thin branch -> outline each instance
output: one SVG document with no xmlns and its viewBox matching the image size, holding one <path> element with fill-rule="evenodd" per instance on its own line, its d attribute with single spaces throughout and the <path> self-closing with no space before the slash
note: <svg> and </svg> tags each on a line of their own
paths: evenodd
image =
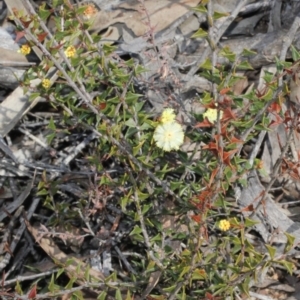
<svg viewBox="0 0 300 300">
<path fill-rule="evenodd" d="M 214 40 L 211 41 L 211 44 L 217 45 L 217 44 L 227 29 L 237 16 L 242 9 L 249 1 L 250 0 L 240 0 L 242 1 L 238 1 L 238 3 L 236 7 L 229 17 L 227 17 L 223 23 L 219 24 L 220 25 L 213 28 L 218 31 Z M 188 78 L 192 76 L 196 73 L 199 68 L 199 65 L 201 65 L 207 57 L 211 51 L 211 50 L 208 46 L 204 51 L 201 57 L 196 61 L 196 65 L 190 69 L 190 70 L 187 75 L 187 79 Z"/>
</svg>

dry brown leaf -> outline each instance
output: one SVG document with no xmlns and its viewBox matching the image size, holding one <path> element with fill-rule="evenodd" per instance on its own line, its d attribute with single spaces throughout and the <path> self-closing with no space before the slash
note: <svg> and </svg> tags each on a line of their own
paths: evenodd
<svg viewBox="0 0 300 300">
<path fill-rule="evenodd" d="M 144 8 L 139 1 L 129 1 L 118 6 L 112 11 L 100 11 L 95 15 L 92 30 L 97 31 L 103 30 L 117 23 L 123 23 L 130 29 L 131 29 L 135 36 L 141 36 L 148 32 L 151 25 L 154 27 L 154 32 L 158 32 L 168 27 L 191 9 L 199 4 L 200 0 L 181 0 L 176 2 L 169 0 L 149 0 L 144 2 Z M 150 19 L 150 26 L 149 25 L 148 15 Z"/>
<path fill-rule="evenodd" d="M 243 92 L 247 87 L 249 84 L 248 79 L 245 75 L 245 77 L 240 79 L 236 82 L 235 83 L 233 86 L 232 91 L 235 96 L 240 95 L 243 93 Z"/>
<path fill-rule="evenodd" d="M 70 278 L 74 277 L 75 274 L 77 279 L 76 281 L 78 284 L 82 284 L 86 281 L 85 277 L 85 273 L 88 268 L 88 265 L 79 259 L 70 255 L 67 255 L 59 249 L 59 248 L 50 237 L 46 236 L 39 226 L 39 228 L 32 227 L 28 221 L 25 221 L 27 227 L 29 231 L 41 247 L 47 254 L 55 263 L 64 267 L 67 273 Z M 89 274 L 94 281 L 104 281 L 105 277 L 102 273 L 94 270 L 90 268 L 89 270 Z M 68 264 L 65 263 L 68 261 Z"/>
<path fill-rule="evenodd" d="M 80 229 L 70 224 L 65 225 L 67 226 L 62 225 L 56 226 L 55 230 L 59 233 L 58 236 L 67 245 L 76 253 L 78 253 L 79 252 L 84 241 L 84 238 Z"/>
<path fill-rule="evenodd" d="M 293 76 L 291 77 L 290 84 L 290 101 L 296 103 L 298 106 L 300 103 L 300 69 L 298 64 L 292 68 Z"/>
</svg>

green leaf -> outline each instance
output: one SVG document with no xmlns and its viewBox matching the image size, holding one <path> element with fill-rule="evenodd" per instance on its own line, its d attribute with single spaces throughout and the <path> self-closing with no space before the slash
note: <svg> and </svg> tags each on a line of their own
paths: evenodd
<svg viewBox="0 0 300 300">
<path fill-rule="evenodd" d="M 154 122 L 150 121 L 147 120 L 147 121 L 140 126 L 140 129 L 143 130 L 147 130 L 151 128 L 153 128 L 152 123 Z"/>
<path fill-rule="evenodd" d="M 295 238 L 295 236 L 289 234 L 289 233 L 286 232 L 284 233 L 287 238 L 287 242 L 285 248 L 284 253 L 286 253 L 291 250 L 294 246 Z"/>
<path fill-rule="evenodd" d="M 228 181 L 232 178 L 233 174 L 232 170 L 228 167 L 229 168 L 225 168 L 224 173 L 225 176 Z"/>
<path fill-rule="evenodd" d="M 23 291 L 21 286 L 18 280 L 16 283 L 15 290 L 19 295 L 23 295 Z"/>
<path fill-rule="evenodd" d="M 205 8 L 205 4 L 201 4 L 203 5 L 200 5 L 194 8 L 192 8 L 194 11 L 202 13 L 206 13 L 207 11 L 206 6 Z M 203 1 L 200 2 L 203 3 Z"/>
<path fill-rule="evenodd" d="M 254 249 L 254 247 L 251 242 L 248 242 L 250 241 L 246 239 L 245 241 L 245 245 L 246 249 L 250 250 L 248 251 L 253 251 Z"/>
<path fill-rule="evenodd" d="M 145 103 L 143 102 L 138 102 L 135 104 L 135 108 L 136 112 L 140 112 L 142 109 Z"/>
<path fill-rule="evenodd" d="M 48 19 L 48 18 L 51 14 L 51 10 L 47 9 L 45 9 L 46 3 L 43 3 L 43 4 L 39 6 L 39 17 L 44 21 Z"/>
<path fill-rule="evenodd" d="M 271 83 L 269 82 L 273 81 L 274 77 L 274 73 L 266 71 L 264 71 L 264 75 L 263 78 L 267 83 Z"/>
<path fill-rule="evenodd" d="M 268 101 L 272 99 L 273 95 L 273 92 L 269 87 L 267 91 L 262 97 L 259 98 L 267 101 Z"/>
<path fill-rule="evenodd" d="M 125 99 L 127 104 L 130 104 L 137 101 L 142 95 L 141 94 L 137 94 L 130 92 L 129 91 L 126 95 Z"/>
<path fill-rule="evenodd" d="M 63 40 L 64 38 L 69 36 L 70 33 L 66 31 L 59 31 L 55 33 L 55 38 L 59 41 Z M 51 53 L 53 54 L 58 52 L 58 49 L 57 48 L 53 48 L 52 50 L 51 48 Z"/>
<path fill-rule="evenodd" d="M 211 70 L 212 68 L 212 64 L 210 59 L 208 58 L 202 63 L 204 64 L 200 65 L 200 67 L 207 70 Z"/>
<path fill-rule="evenodd" d="M 128 289 L 127 294 L 125 300 L 132 300 L 133 298 L 133 297 Z"/>
<path fill-rule="evenodd" d="M 300 54 L 298 50 L 292 45 L 290 46 L 292 53 L 292 58 L 294 62 L 300 59 Z"/>
<path fill-rule="evenodd" d="M 52 3 L 53 3 L 53 7 L 55 8 L 59 5 L 62 5 L 63 4 L 63 0 L 53 0 Z"/>
<path fill-rule="evenodd" d="M 133 155 L 136 156 L 137 156 L 137 155 L 142 147 L 144 145 L 145 141 L 141 141 L 143 142 L 140 142 L 137 146 L 133 147 Z"/>
<path fill-rule="evenodd" d="M 219 19 L 223 17 L 229 16 L 231 14 L 227 13 L 224 13 L 215 11 L 213 15 L 213 19 L 215 20 Z"/>
<path fill-rule="evenodd" d="M 108 44 L 106 43 L 102 45 L 102 49 L 103 49 L 105 55 L 109 55 L 110 54 L 116 50 L 116 47 Z"/>
<path fill-rule="evenodd" d="M 183 288 L 183 292 L 180 294 L 178 294 L 179 298 L 183 300 L 186 300 L 187 298 L 185 286 L 183 286 L 182 290 Z"/>
<path fill-rule="evenodd" d="M 186 249 L 184 250 L 183 250 L 181 254 L 182 254 L 182 257 L 190 257 L 191 255 L 191 251 L 187 249 Z"/>
<path fill-rule="evenodd" d="M 80 15 L 84 15 L 83 14 L 87 7 L 88 6 L 84 5 L 82 6 L 78 6 L 80 7 L 76 9 L 76 14 Z"/>
<path fill-rule="evenodd" d="M 99 297 L 98 295 L 97 300 L 105 300 L 107 295 L 107 292 L 103 291 L 102 291 L 100 295 L 99 293 Z"/>
<path fill-rule="evenodd" d="M 135 71 L 134 72 L 136 76 L 142 73 L 146 72 L 146 68 L 141 65 L 137 65 L 135 68 Z"/>
<path fill-rule="evenodd" d="M 49 291 L 53 293 L 54 291 L 55 293 L 55 286 L 56 286 L 54 282 L 54 274 L 52 274 L 50 282 L 48 286 Z"/>
<path fill-rule="evenodd" d="M 231 218 L 230 221 L 231 224 L 237 226 L 241 225 L 240 224 L 240 221 L 236 218 Z"/>
<path fill-rule="evenodd" d="M 241 249 L 242 248 L 237 246 L 235 247 L 234 248 L 235 251 L 232 253 L 236 253 L 239 252 L 239 253 L 235 260 L 235 265 L 238 266 L 239 266 L 242 261 L 243 261 L 244 257 L 244 256 L 240 251 Z M 230 269 L 238 269 L 236 268 L 230 267 L 232 268 Z M 231 250 L 232 252 L 233 250 L 233 249 Z"/>
<path fill-rule="evenodd" d="M 138 191 L 138 195 L 139 201 L 143 201 L 149 198 L 150 195 L 146 193 L 142 193 L 139 189 Z"/>
<path fill-rule="evenodd" d="M 203 104 L 210 104 L 212 101 L 213 100 L 211 94 L 205 91 L 204 92 L 202 96 L 201 101 Z M 210 64 L 211 66 L 211 61 Z"/>
<path fill-rule="evenodd" d="M 250 277 L 246 277 L 243 283 L 239 285 L 238 286 L 240 290 L 244 293 L 250 298 L 249 291 L 250 281 Z"/>
<path fill-rule="evenodd" d="M 265 245 L 269 253 L 272 260 L 274 259 L 276 252 L 276 248 L 273 247 L 267 244 Z"/>
<path fill-rule="evenodd" d="M 224 47 L 219 53 L 219 55 L 224 57 L 228 59 L 230 62 L 234 62 L 236 59 L 236 55 L 235 53 L 231 51 L 229 47 Z"/>
<path fill-rule="evenodd" d="M 291 276 L 293 273 L 293 271 L 295 267 L 294 264 L 285 260 L 280 260 L 282 261 L 278 261 L 278 263 L 282 264 L 290 274 Z"/>
<path fill-rule="evenodd" d="M 228 84 L 229 87 L 231 87 L 238 82 L 242 80 L 245 80 L 246 77 L 242 76 L 231 76 L 227 84 Z"/>
<path fill-rule="evenodd" d="M 237 69 L 244 70 L 253 70 L 253 68 L 247 61 L 243 61 L 243 62 L 237 65 Z"/>
<path fill-rule="evenodd" d="M 196 268 L 192 274 L 192 280 L 205 280 L 207 277 L 207 275 L 204 269 L 200 269 L 198 267 L 197 270 Z"/>
<path fill-rule="evenodd" d="M 105 282 L 108 286 L 109 284 L 109 282 L 112 281 L 113 282 L 117 280 L 117 278 L 115 277 L 117 277 L 115 272 L 113 272 L 113 273 L 106 277 L 105 280 Z"/>
<path fill-rule="evenodd" d="M 190 271 L 191 267 L 192 266 L 185 266 L 182 270 L 179 276 L 179 279 L 183 279 L 181 278 Z"/>
<path fill-rule="evenodd" d="M 261 222 L 257 221 L 247 218 L 245 218 L 245 227 L 251 227 L 255 225 L 260 223 Z"/>
<path fill-rule="evenodd" d="M 197 30 L 198 31 L 194 33 L 191 37 L 192 38 L 203 38 L 207 36 L 208 35 L 206 31 L 205 31 L 201 28 Z"/>
<path fill-rule="evenodd" d="M 74 291 L 72 296 L 75 295 L 77 299 L 82 300 L 84 300 L 82 291 L 78 290 L 80 291 Z"/>
<path fill-rule="evenodd" d="M 216 286 L 216 290 L 214 294 L 215 296 L 219 295 L 223 295 L 227 292 L 230 291 L 228 290 L 233 288 L 229 286 L 224 284 L 217 284 Z"/>
<path fill-rule="evenodd" d="M 136 225 L 135 225 L 133 230 L 130 232 L 129 236 L 136 235 L 136 234 L 140 234 L 142 231 L 142 229 Z"/>
<path fill-rule="evenodd" d="M 163 288 L 163 291 L 168 292 L 172 292 L 176 287 L 176 285 L 171 286 L 166 288 Z"/>
<path fill-rule="evenodd" d="M 255 127 L 255 130 L 261 131 L 266 130 L 271 130 L 269 129 L 265 126 L 261 125 L 255 125 L 254 129 Z"/>
<path fill-rule="evenodd" d="M 56 137 L 56 133 L 54 131 L 54 133 L 47 135 L 47 143 L 50 145 L 55 137 Z"/>
<path fill-rule="evenodd" d="M 123 300 L 122 295 L 119 288 L 118 290 L 117 288 L 115 295 L 115 299 L 118 300 Z"/>
<path fill-rule="evenodd" d="M 182 186 L 182 182 L 172 181 L 170 183 L 170 189 L 173 191 L 178 189 Z"/>
<path fill-rule="evenodd" d="M 64 268 L 60 268 L 56 274 L 56 278 L 57 280 L 60 276 L 60 275 L 64 273 L 65 269 Z"/>
<path fill-rule="evenodd" d="M 127 120 L 124 124 L 128 126 L 129 127 L 136 128 L 137 126 L 136 122 L 131 118 Z"/>
<path fill-rule="evenodd" d="M 90 265 L 88 265 L 85 270 L 84 275 L 85 280 L 89 282 L 91 277 L 90 272 Z"/>
<path fill-rule="evenodd" d="M 213 253 L 208 253 L 205 258 L 205 262 L 206 264 L 210 263 L 210 260 L 214 259 L 219 255 L 215 252 Z"/>
<path fill-rule="evenodd" d="M 151 207 L 152 209 L 152 204 L 146 204 L 148 205 L 143 205 L 142 210 L 142 214 L 144 215 L 148 212 Z"/>
<path fill-rule="evenodd" d="M 38 191 L 37 194 L 39 196 L 48 195 L 49 193 L 49 191 L 45 189 L 42 189 Z"/>
<path fill-rule="evenodd" d="M 162 237 L 160 233 L 158 233 L 158 234 L 150 239 L 151 242 L 161 242 L 162 241 Z"/>
<path fill-rule="evenodd" d="M 56 127 L 52 117 L 51 116 L 49 123 L 48 128 L 54 131 L 56 130 Z"/>
<path fill-rule="evenodd" d="M 282 72 L 284 67 L 282 60 L 281 62 L 276 56 L 275 58 L 277 71 L 280 72 Z"/>
<path fill-rule="evenodd" d="M 32 101 L 36 99 L 36 98 L 40 96 L 40 93 L 31 93 L 29 97 L 29 100 Z"/>
<path fill-rule="evenodd" d="M 244 48 L 242 54 L 241 55 L 245 57 L 250 56 L 256 55 L 257 53 L 258 52 L 248 49 Z"/>
</svg>

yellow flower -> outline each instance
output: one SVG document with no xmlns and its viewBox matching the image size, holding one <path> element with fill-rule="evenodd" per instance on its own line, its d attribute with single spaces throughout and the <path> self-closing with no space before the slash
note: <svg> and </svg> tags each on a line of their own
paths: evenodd
<svg viewBox="0 0 300 300">
<path fill-rule="evenodd" d="M 174 121 L 176 116 L 173 109 L 172 108 L 168 108 L 164 110 L 161 116 L 160 121 L 163 124 L 170 122 L 173 122 Z"/>
<path fill-rule="evenodd" d="M 65 54 L 68 58 L 70 57 L 74 57 L 76 53 L 76 48 L 74 46 L 70 46 L 65 50 Z"/>
<path fill-rule="evenodd" d="M 214 123 L 217 119 L 217 109 L 208 108 L 204 114 L 203 115 L 204 118 L 207 118 L 210 123 Z M 221 119 L 223 115 L 223 111 L 220 111 L 220 119 Z"/>
<path fill-rule="evenodd" d="M 230 229 L 230 223 L 229 221 L 224 219 L 225 220 L 221 220 L 219 223 L 219 229 L 223 231 L 226 231 Z"/>
<path fill-rule="evenodd" d="M 96 14 L 97 10 L 93 4 L 90 4 L 86 6 L 86 8 L 83 13 L 86 18 L 88 19 L 95 14 Z"/>
<path fill-rule="evenodd" d="M 155 141 L 157 146 L 165 151 L 178 150 L 181 145 L 183 144 L 184 136 L 183 130 L 181 126 L 181 125 L 176 122 L 169 122 L 164 124 L 158 125 L 154 132 L 154 137 L 153 137 Z"/>
<path fill-rule="evenodd" d="M 52 82 L 48 79 L 43 79 L 42 82 L 42 86 L 46 89 L 48 89 L 50 87 L 51 83 Z"/>
<path fill-rule="evenodd" d="M 19 52 L 24 55 L 28 55 L 31 51 L 31 49 L 29 45 L 25 44 L 23 45 L 22 45 L 21 49 L 17 52 Z"/>
</svg>

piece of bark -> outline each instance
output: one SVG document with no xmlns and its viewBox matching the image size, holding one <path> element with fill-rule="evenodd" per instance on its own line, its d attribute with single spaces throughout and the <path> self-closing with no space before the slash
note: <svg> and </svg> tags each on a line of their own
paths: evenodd
<svg viewBox="0 0 300 300">
<path fill-rule="evenodd" d="M 286 38 L 287 32 L 284 30 L 268 33 L 259 33 L 252 37 L 249 36 L 232 39 L 224 39 L 220 41 L 220 48 L 228 47 L 232 52 L 239 56 L 241 55 L 245 48 L 256 52 L 257 53 L 247 58 L 240 57 L 241 59 L 249 62 L 254 69 L 260 69 L 261 67 L 276 63 L 275 62 L 276 57 L 280 57 L 282 46 Z M 181 65 L 188 65 L 192 64 L 202 56 L 207 47 L 207 43 L 195 40 L 191 40 L 189 46 L 185 50 L 185 54 L 178 54 L 176 58 L 176 62 Z M 297 32 L 293 41 L 293 45 L 296 49 L 300 49 L 300 32 Z M 230 65 L 229 61 L 222 57 L 217 57 L 217 64 L 224 65 Z M 286 55 L 286 59 L 292 59 L 291 51 L 289 50 Z"/>
<path fill-rule="evenodd" d="M 235 189 L 237 202 L 239 205 L 244 216 L 249 217 L 253 220 L 259 222 L 253 227 L 261 236 L 265 243 L 273 245 L 277 248 L 277 254 L 283 254 L 287 240 L 287 239 L 284 233 L 287 232 L 295 237 L 294 245 L 300 244 L 300 223 L 294 222 L 286 216 L 285 210 L 278 206 L 275 202 L 269 195 L 265 195 L 265 189 L 262 185 L 255 170 L 249 173 L 247 180 L 247 187 L 242 188 L 238 185 Z M 292 249 L 289 253 L 294 253 L 298 250 Z M 264 197 L 263 201 L 260 200 Z"/>
<path fill-rule="evenodd" d="M 24 74 L 25 70 L 15 69 L 17 68 L 6 67 L 2 67 L 0 70 L 0 86 L 11 90 L 15 89 L 19 86 L 19 82 Z"/>
</svg>

